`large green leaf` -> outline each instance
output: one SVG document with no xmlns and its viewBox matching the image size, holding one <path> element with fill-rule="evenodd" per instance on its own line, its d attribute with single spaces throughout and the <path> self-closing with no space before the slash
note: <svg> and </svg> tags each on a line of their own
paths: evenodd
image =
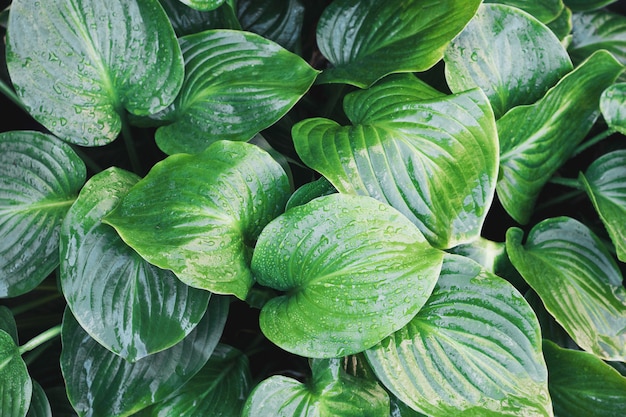
<svg viewBox="0 0 626 417">
<path fill-rule="evenodd" d="M 214 10 L 204 11 L 193 9 L 185 5 L 178 0 L 158 0 L 166 12 L 175 31 L 179 37 L 200 32 L 211 29 L 242 29 L 233 10 L 228 3 L 223 4 L 222 6 Z"/>
<path fill-rule="evenodd" d="M 42 133 L 29 131 L 15 131 L 0 133 L 0 297 L 13 297 L 27 292 L 34 288 L 50 274 L 59 263 L 59 233 L 62 221 L 74 200 L 86 177 L 86 168 L 82 161 L 68 145 L 53 137 Z"/>
<path fill-rule="evenodd" d="M 540 22 L 528 14 L 510 6 L 494 4 L 485 4 L 480 7 L 477 13 L 460 35 L 455 38 L 445 51 L 445 73 L 448 84 L 453 92 L 460 92 L 477 87 L 481 88 L 489 99 L 497 119 L 515 106 L 534 103 L 565 74 L 573 69 L 567 52 L 553 32 Z"/>
<path fill-rule="evenodd" d="M 294 379 L 282 376 L 273 376 L 261 382 L 253 391 L 246 402 L 243 412 L 242 417 L 270 416 L 309 417 L 335 416 L 350 417 L 388 417 L 390 412 L 389 398 L 386 392 L 375 382 L 363 379 L 356 378 L 345 373 L 341 367 L 341 360 L 337 359 L 312 360 L 312 380 L 305 384 Z"/>
<path fill-rule="evenodd" d="M 41 385 L 34 381 L 33 382 L 32 400 L 26 417 L 53 417 L 51 408 L 47 397 Z"/>
<path fill-rule="evenodd" d="M 503 206 L 512 218 L 522 224 L 527 223 L 533 211 L 536 200 L 544 185 L 571 155 L 579 143 L 585 138 L 599 115 L 599 101 L 602 93 L 619 75 L 623 68 L 609 52 L 598 51 L 576 69 L 564 77 L 539 101 L 531 105 L 515 107 L 498 120 L 497 125 L 500 141 L 500 172 L 497 187 L 497 194 Z"/>
<path fill-rule="evenodd" d="M 244 29 L 258 34 L 279 44 L 289 50 L 294 50 L 299 43 L 303 24 L 305 9 L 302 0 L 237 0 L 237 13 L 242 26 Z"/>
<path fill-rule="evenodd" d="M 598 9 L 610 4 L 617 2 L 619 0 L 563 0 L 566 6 L 572 9 L 572 10 L 581 11 Z"/>
<path fill-rule="evenodd" d="M 210 30 L 181 38 L 180 42 L 185 60 L 185 81 L 181 93 L 171 107 L 157 117 L 166 119 L 172 123 L 158 129 L 156 133 L 157 145 L 169 155 L 180 152 L 193 153 L 200 152 L 215 141 L 224 139 L 246 141 L 281 118 L 302 96 L 309 88 L 319 73 L 310 67 L 303 59 L 281 47 L 277 44 L 258 35 L 246 32 L 229 30 Z"/>
<path fill-rule="evenodd" d="M 626 378 L 618 373 L 615 369 L 593 355 L 585 352 L 561 348 L 548 340 L 544 340 L 543 345 L 544 354 L 549 374 L 549 388 L 553 403 L 555 416 L 560 417 L 622 417 L 626 408 Z"/>
<path fill-rule="evenodd" d="M 365 88 L 384 76 L 393 73 L 423 71 L 429 69 L 442 58 L 445 47 L 463 28 L 471 19 L 482 1 L 476 0 L 447 0 L 434 2 L 427 0 L 388 1 L 366 0 L 334 0 L 324 11 L 317 26 L 317 43 L 322 53 L 332 64 L 331 68 L 324 70 L 317 81 L 321 83 L 346 83 Z"/>
<path fill-rule="evenodd" d="M 114 226 L 124 241 L 151 263 L 161 268 L 171 270 L 186 284 L 218 293 L 232 294 L 244 300 L 253 282 L 249 264 L 254 242 L 265 225 L 283 211 L 289 195 L 289 182 L 281 166 L 264 151 L 254 145 L 241 142 L 219 141 L 200 154 L 193 155 L 183 154 L 174 155 L 155 165 L 145 178 L 138 182 L 122 200 L 118 206 L 104 218 L 104 222 Z"/>
<path fill-rule="evenodd" d="M 414 409 L 430 416 L 552 416 L 547 383 L 547 373 L 541 350 L 540 328 L 534 313 L 522 296 L 507 282 L 483 269 L 473 261 L 456 255 L 450 255 L 445 258 L 440 278 L 429 300 L 408 325 L 365 352 L 374 371 L 384 385 L 400 399 Z"/>
<path fill-rule="evenodd" d="M 0 330 L 0 408 L 2 417 L 22 417 L 26 416 L 31 402 L 32 392 L 32 382 L 25 364 L 21 357 L 20 352 L 12 337 L 3 330 Z"/>
<path fill-rule="evenodd" d="M 562 217 L 545 220 L 535 226 L 528 235 L 526 243 L 522 245 L 523 230 L 512 227 L 507 233 L 506 239 L 507 251 L 512 262 L 524 278 L 539 296 L 547 309 L 580 347 L 602 358 L 609 360 L 626 360 L 626 290 L 621 283 L 623 279 L 619 269 L 599 239 L 585 225 L 571 218 Z"/>
<path fill-rule="evenodd" d="M 173 101 L 182 84 L 184 68 L 182 56 L 172 27 L 157 0 L 113 0 L 104 2 L 99 0 L 17 0 L 12 2 L 7 39 L 7 66 L 17 93 L 36 120 L 64 140 L 86 146 L 102 145 L 114 141 L 121 129 L 122 119 L 126 111 L 138 115 L 148 115 L 162 110 Z"/>
<path fill-rule="evenodd" d="M 228 312 L 228 299 L 216 296 L 211 298 L 207 314 L 194 330 L 179 343 L 168 349 L 131 363 L 105 349 L 93 339 L 82 328 L 67 309 L 63 320 L 62 339 L 61 368 L 66 383 L 68 396 L 73 406 L 80 416 L 98 417 L 102 416 L 113 417 L 129 416 L 154 403 L 163 400 L 189 380 L 206 364 L 221 336 Z"/>
<path fill-rule="evenodd" d="M 110 168 L 91 178 L 84 187 L 65 219 L 61 235 L 61 282 L 64 295 L 75 318 L 87 332 L 103 346 L 131 362 L 174 345 L 192 331 L 205 313 L 210 293 L 189 287 L 183 283 L 170 271 L 162 270 L 148 263 L 123 242 L 111 226 L 101 223 L 102 218 L 113 209 L 139 179 L 136 175 L 116 168 Z"/>
<path fill-rule="evenodd" d="M 438 98 L 442 94 L 421 87 L 414 77 L 407 75 L 390 77 L 368 90 L 358 91 L 347 96 L 344 102 L 345 111 L 353 125 L 341 126 L 331 120 L 318 118 L 305 120 L 295 125 L 292 131 L 296 150 L 305 163 L 325 176 L 342 193 L 369 195 L 396 208 L 417 225 L 432 245 L 439 248 L 448 248 L 474 240 L 480 235 L 480 231 L 494 194 L 498 166 L 498 141 L 493 113 L 485 95 L 478 89 L 450 96 Z"/>
<path fill-rule="evenodd" d="M 562 0 L 485 0 L 485 3 L 499 3 L 508 5 L 523 10 L 533 16 L 540 21 L 545 24 L 552 22 L 562 13 L 565 7 Z M 502 28 L 506 28 L 505 24 Z"/>
<path fill-rule="evenodd" d="M 602 94 L 600 101 L 600 108 L 603 116 L 610 128 L 615 130 L 626 136 L 626 83 L 616 83 L 607 88 Z"/>
<path fill-rule="evenodd" d="M 574 62 L 580 62 L 596 51 L 602 49 L 608 50 L 621 62 L 626 64 L 626 16 L 604 10 L 583 13 L 574 13 L 572 17 L 573 33 L 572 41 L 568 50 Z"/>
<path fill-rule="evenodd" d="M 293 208 L 270 223 L 260 235 L 252 260 L 252 267 L 257 283 L 286 293 L 267 302 L 261 311 L 260 323 L 263 333 L 273 342 L 285 350 L 307 357 L 337 357 L 363 351 L 406 324 L 419 310 L 430 294 L 437 278 L 444 253 L 431 247 L 416 227 L 395 209 L 368 197 L 334 194 L 316 199 L 307 204 Z"/>
</svg>

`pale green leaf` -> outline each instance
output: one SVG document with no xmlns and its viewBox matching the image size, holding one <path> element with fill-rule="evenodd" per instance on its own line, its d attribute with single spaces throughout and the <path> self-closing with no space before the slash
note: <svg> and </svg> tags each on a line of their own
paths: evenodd
<svg viewBox="0 0 626 417">
<path fill-rule="evenodd" d="M 626 83 L 618 83 L 610 86 L 602 93 L 600 100 L 600 108 L 603 116 L 610 128 L 615 130 L 626 136 Z"/>
<path fill-rule="evenodd" d="M 622 63 L 626 65 L 626 16 L 605 10 L 597 10 L 597 11 L 582 13 L 574 13 L 572 17 L 572 41 L 568 50 L 572 59 L 576 63 L 581 62 L 596 51 L 603 49 L 609 51 Z"/>
<path fill-rule="evenodd" d="M 504 4 L 523 10 L 533 16 L 540 21 L 545 24 L 552 22 L 562 13 L 565 8 L 562 0 L 485 0 L 485 3 L 497 3 Z"/>
</svg>

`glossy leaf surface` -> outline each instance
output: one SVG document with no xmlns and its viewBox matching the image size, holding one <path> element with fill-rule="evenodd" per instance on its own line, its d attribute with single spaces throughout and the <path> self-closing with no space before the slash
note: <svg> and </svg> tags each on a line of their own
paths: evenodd
<svg viewBox="0 0 626 417">
<path fill-rule="evenodd" d="M 415 223 L 432 245 L 439 248 L 448 248 L 471 241 L 479 236 L 486 212 L 492 201 L 497 176 L 498 154 L 498 142 L 493 113 L 485 95 L 478 89 L 455 95 L 438 98 L 441 94 L 405 77 L 391 77 L 368 90 L 360 91 L 347 96 L 343 106 L 353 126 L 341 126 L 331 120 L 318 118 L 305 120 L 295 125 L 292 131 L 296 150 L 306 164 L 322 174 L 342 193 L 368 195 L 393 206 Z"/>
<path fill-rule="evenodd" d="M 227 0 L 177 0 L 182 3 L 194 9 L 204 11 L 208 11 L 213 10 L 221 6 Z"/>
<path fill-rule="evenodd" d="M 453 92 L 460 92 L 477 87 L 481 88 L 489 99 L 497 119 L 515 106 L 534 103 L 565 74 L 573 69 L 567 52 L 553 32 L 540 22 L 517 8 L 495 4 L 484 4 L 459 36 L 454 39 L 445 51 L 445 73 L 448 84 Z"/>
<path fill-rule="evenodd" d="M 584 225 L 573 219 L 564 217 L 546 220 L 536 225 L 530 232 L 524 245 L 521 244 L 523 231 L 515 227 L 509 230 L 506 237 L 507 251 L 512 262 L 524 278 L 540 297 L 545 307 L 580 347 L 604 359 L 625 361 L 626 357 L 626 290 L 622 284 L 622 276 L 615 262 L 610 256 L 599 239 Z"/>
<path fill-rule="evenodd" d="M 286 209 L 287 210 L 294 207 L 305 204 L 316 198 L 335 193 L 338 192 L 329 181 L 324 177 L 320 177 L 318 180 L 304 184 L 294 192 L 287 202 Z"/>
<path fill-rule="evenodd" d="M 599 100 L 604 89 L 611 85 L 624 68 L 607 51 L 599 51 L 566 76 L 540 100 L 533 104 L 514 108 L 497 121 L 497 125 L 500 141 L 500 171 L 497 186 L 497 194 L 508 214 L 519 223 L 525 224 L 532 214 L 536 200 L 543 186 L 565 161 L 569 158 L 576 147 L 587 135 L 599 114 Z"/>
<path fill-rule="evenodd" d="M 211 30 L 181 38 L 180 42 L 185 60 L 185 79 L 182 91 L 172 106 L 159 116 L 167 119 L 171 124 L 159 128 L 156 134 L 157 145 L 167 154 L 200 152 L 219 139 L 246 141 L 281 118 L 301 97 L 309 88 L 318 74 L 303 59 L 261 36 L 247 32 L 227 30 Z"/>
<path fill-rule="evenodd" d="M 571 44 L 568 50 L 574 62 L 580 62 L 596 51 L 602 49 L 609 50 L 621 63 L 626 63 L 626 16 L 614 13 L 604 10 L 582 13 L 574 13 L 572 17 L 573 35 Z"/>
<path fill-rule="evenodd" d="M 190 8 L 179 0 L 158 0 L 166 12 L 175 31 L 178 37 L 189 35 L 211 29 L 242 29 L 233 10 L 228 3 L 225 3 L 217 9 L 208 11 L 202 11 Z"/>
<path fill-rule="evenodd" d="M 496 3 L 505 4 L 522 10 L 533 16 L 540 21 L 545 24 L 552 22 L 561 14 L 564 9 L 563 0 L 486 0 L 485 3 Z"/>
<path fill-rule="evenodd" d="M 62 221 L 85 180 L 86 168 L 82 161 L 68 145 L 49 135 L 31 131 L 15 131 L 0 134 L 0 277 L 0 297 L 13 297 L 28 292 L 34 288 L 50 274 L 59 263 L 59 234 Z"/>
<path fill-rule="evenodd" d="M 34 381 L 33 380 L 33 385 L 32 400 L 26 417 L 53 417 L 51 408 L 46 395 L 41 385 Z"/>
<path fill-rule="evenodd" d="M 603 92 L 600 101 L 600 108 L 603 116 L 610 128 L 615 130 L 626 136 L 626 83 L 618 83 L 610 86 Z"/>
<path fill-rule="evenodd" d="M 277 43 L 287 49 L 293 51 L 299 41 L 302 30 L 305 11 L 303 0 L 237 0 L 237 13 L 242 26 L 244 29 L 258 34 Z"/>
<path fill-rule="evenodd" d="M 261 312 L 260 323 L 263 333 L 273 342 L 283 349 L 306 357 L 339 357 L 363 351 L 406 324 L 420 308 L 429 296 L 437 278 L 444 253 L 431 247 L 416 227 L 393 208 L 368 197 L 334 194 L 316 199 L 307 204 L 293 208 L 270 223 L 261 234 L 253 255 L 252 266 L 257 283 L 286 293 L 267 302 Z"/>
<path fill-rule="evenodd" d="M 194 155 L 182 154 L 174 155 L 155 165 L 145 178 L 136 184 L 113 211 L 106 216 L 104 222 L 114 226 L 124 241 L 151 263 L 161 268 L 172 270 L 185 284 L 222 294 L 233 294 L 243 300 L 253 283 L 249 265 L 253 244 L 265 225 L 283 211 L 289 195 L 289 182 L 282 168 L 271 156 L 254 145 L 241 142 L 220 141 L 215 143 L 202 153 Z"/>
<path fill-rule="evenodd" d="M 64 295 L 75 318 L 90 335 L 106 348 L 131 362 L 174 345 L 191 332 L 204 315 L 210 295 L 207 291 L 191 288 L 183 283 L 170 271 L 162 270 L 148 263 L 131 248 L 124 243 L 112 227 L 101 222 L 102 218 L 113 209 L 139 179 L 136 175 L 117 168 L 110 168 L 91 178 L 84 187 L 65 219 L 61 236 L 61 283 Z"/>
<path fill-rule="evenodd" d="M 203 319 L 193 331 L 179 343 L 168 349 L 131 363 L 105 349 L 84 331 L 68 310 L 64 316 L 62 334 L 63 349 L 61 355 L 61 368 L 65 380 L 70 401 L 80 416 L 107 416 L 114 417 L 129 416 L 154 403 L 163 400 L 190 379 L 205 365 L 218 342 L 221 336 L 228 312 L 228 300 L 216 296 L 211 298 L 208 311 Z"/>
<path fill-rule="evenodd" d="M 440 278 L 428 302 L 406 326 L 365 352 L 374 371 L 383 384 L 401 400 L 416 410 L 430 416 L 552 416 L 548 391 L 546 367 L 541 352 L 540 328 L 533 311 L 521 295 L 507 282 L 483 269 L 473 261 L 456 255 L 450 255 L 445 258 Z"/>
<path fill-rule="evenodd" d="M 335 0 L 324 11 L 317 26 L 317 43 L 322 53 L 333 65 L 319 76 L 318 83 L 347 83 L 363 88 L 371 86 L 375 81 L 390 73 L 425 71 L 434 65 L 442 58 L 445 47 L 463 28 L 472 17 L 481 2 L 476 0 L 449 0 L 434 2 L 427 0 L 389 1 L 382 2 L 374 0 Z"/>
<path fill-rule="evenodd" d="M 33 117 L 63 140 L 86 146 L 99 146 L 113 141 L 121 130 L 122 116 L 126 111 L 138 115 L 148 115 L 162 110 L 173 101 L 182 84 L 184 68 L 182 56 L 172 27 L 157 0 L 115 0 L 104 2 L 97 0 L 22 0 L 12 3 L 8 29 L 7 63 L 13 84 Z"/>
<path fill-rule="evenodd" d="M 564 46 L 568 46 L 571 41 L 572 21 L 572 11 L 568 8 L 564 8 L 557 18 L 551 22 L 547 25 L 553 32 L 561 42 Z"/>
<path fill-rule="evenodd" d="M 32 391 L 32 382 L 25 364 L 20 354 L 19 350 L 12 337 L 3 330 L 0 330 L 0 409 L 2 412 L 2 417 L 22 417 L 26 416 L 31 401 Z"/>
</svg>

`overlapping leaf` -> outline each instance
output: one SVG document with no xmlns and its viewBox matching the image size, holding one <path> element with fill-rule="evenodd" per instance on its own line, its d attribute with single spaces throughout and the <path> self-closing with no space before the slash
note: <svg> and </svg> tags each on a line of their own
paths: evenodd
<svg viewBox="0 0 626 417">
<path fill-rule="evenodd" d="M 39 383 L 33 381 L 33 385 L 32 400 L 26 417 L 53 417 L 51 408 L 47 397 L 43 389 Z"/>
<path fill-rule="evenodd" d="M 568 8 L 564 8 L 557 18 L 551 22 L 547 25 L 553 32 L 561 42 L 564 46 L 568 46 L 571 41 L 572 21 L 572 11 Z"/>
<path fill-rule="evenodd" d="M 619 0 L 563 0 L 566 6 L 576 11 L 584 11 L 598 9 L 616 2 Z"/>
<path fill-rule="evenodd" d="M 15 320 L 12 313 L 8 308 L 4 306 L 0 306 L 0 330 L 4 331 L 11 336 L 17 346 L 19 344 L 17 328 Z"/>
<path fill-rule="evenodd" d="M 369 197 L 334 194 L 316 199 L 307 204 L 293 208 L 270 223 L 261 234 L 253 255 L 252 266 L 257 283 L 286 293 L 267 302 L 261 311 L 260 322 L 262 331 L 273 342 L 285 350 L 307 357 L 338 357 L 365 350 L 408 322 L 426 300 L 435 284 L 442 261 L 443 253 L 431 247 L 418 230 L 396 210 Z"/>
<path fill-rule="evenodd" d="M 611 85 L 624 68 L 611 54 L 605 51 L 599 51 L 566 76 L 540 100 L 533 104 L 514 108 L 497 121 L 497 125 L 500 142 L 500 172 L 497 187 L 497 194 L 503 206 L 512 218 L 524 225 L 532 214 L 536 200 L 543 186 L 570 156 L 576 147 L 587 135 L 599 114 L 599 100 L 604 89 Z"/>
<path fill-rule="evenodd" d="M 598 238 L 583 224 L 571 218 L 561 217 L 546 220 L 536 225 L 530 232 L 524 245 L 522 245 L 522 230 L 515 228 L 508 230 L 506 238 L 507 252 L 513 264 L 538 295 L 547 309 L 580 347 L 604 359 L 625 361 L 626 357 L 626 290 L 621 283 L 623 279 L 619 269 Z"/>
<path fill-rule="evenodd" d="M 463 28 L 471 19 L 481 2 L 476 0 L 449 0 L 434 2 L 423 0 L 396 1 L 356 0 L 336 0 L 325 9 L 319 21 L 317 29 L 317 43 L 322 53 L 333 65 L 321 74 L 318 80 L 321 83 L 346 83 L 365 88 L 384 76 L 393 73 L 423 71 L 429 69 L 442 58 L 445 47 Z"/>
<path fill-rule="evenodd" d="M 166 12 L 174 29 L 176 34 L 180 37 L 200 32 L 211 29 L 232 29 L 239 30 L 241 27 L 234 11 L 228 3 L 224 4 L 215 10 L 206 11 L 202 11 L 190 8 L 184 4 L 179 0 L 158 0 Z"/>
<path fill-rule="evenodd" d="M 616 83 L 607 88 L 602 94 L 600 101 L 600 108 L 603 116 L 609 127 L 625 135 L 626 135 L 626 83 Z"/>
<path fill-rule="evenodd" d="M 15 131 L 0 134 L 0 277 L 0 297 L 13 297 L 27 292 L 34 288 L 50 274 L 59 263 L 59 233 L 62 221 L 85 180 L 86 168 L 82 161 L 68 145 L 53 137 L 42 133 L 29 131 Z"/>
<path fill-rule="evenodd" d="M 204 11 L 208 11 L 216 9 L 222 5 L 227 0 L 177 0 L 182 3 L 194 9 Z"/>
<path fill-rule="evenodd" d="M 22 417 L 26 416 L 31 402 L 32 392 L 32 382 L 25 364 L 21 357 L 19 350 L 11 335 L 0 329 L 0 408 L 3 417 Z"/>
<path fill-rule="evenodd" d="M 162 110 L 173 101 L 182 84 L 184 71 L 182 55 L 172 27 L 157 0 L 115 0 L 103 2 L 99 0 L 19 0 L 12 3 L 8 26 L 7 63 L 12 82 L 33 117 L 59 137 L 70 142 L 88 146 L 104 145 L 114 140 L 121 130 L 122 116 L 126 111 L 138 115 L 148 115 Z"/>
<path fill-rule="evenodd" d="M 124 241 L 151 263 L 161 268 L 171 270 L 186 284 L 218 293 L 232 294 L 244 300 L 253 282 L 249 264 L 253 245 L 264 226 L 283 211 L 289 195 L 289 182 L 282 168 L 271 156 L 254 145 L 241 142 L 220 141 L 215 143 L 202 153 L 194 155 L 183 154 L 173 155 L 154 166 L 147 176 L 135 185 L 116 208 L 105 217 L 104 222 L 114 226 Z"/>
<path fill-rule="evenodd" d="M 602 49 L 610 51 L 621 62 L 626 64 L 626 16 L 604 10 L 582 13 L 574 13 L 572 17 L 573 36 L 571 44 L 568 50 L 574 62 L 581 62 L 596 51 Z"/>
<path fill-rule="evenodd" d="M 525 11 L 533 16 L 540 21 L 545 24 L 552 22 L 562 13 L 565 7 L 562 0 L 487 0 L 484 3 L 499 3 L 508 5 Z"/>
<path fill-rule="evenodd" d="M 445 258 L 440 278 L 428 302 L 406 326 L 365 352 L 374 371 L 383 384 L 401 400 L 416 410 L 430 416 L 520 416 L 552 416 L 548 391 L 546 366 L 542 356 L 539 324 L 532 310 L 521 295 L 510 284 L 498 277 L 483 270 L 474 261 L 455 255 L 450 255 Z"/>
<path fill-rule="evenodd" d="M 302 0 L 239 0 L 237 3 L 237 13 L 242 26 L 246 30 L 256 33 L 279 44 L 289 50 L 294 50 L 300 39 L 303 23 L 305 10 Z"/>
<path fill-rule="evenodd" d="M 318 118 L 305 120 L 295 125 L 292 131 L 296 150 L 305 163 L 322 174 L 342 193 L 369 195 L 393 206 L 415 223 L 434 247 L 449 248 L 478 238 L 488 208 L 493 198 L 497 174 L 498 156 L 498 141 L 493 113 L 485 95 L 478 89 L 446 97 L 417 81 L 413 76 L 392 76 L 370 89 L 350 94 L 345 99 L 344 108 L 353 125 L 344 127 L 331 120 Z"/>
<path fill-rule="evenodd" d="M 170 271 L 162 270 L 148 263 L 122 241 L 114 229 L 108 225 L 101 223 L 102 218 L 113 209 L 139 179 L 136 175 L 116 168 L 111 168 L 92 177 L 86 184 L 66 217 L 61 234 L 61 282 L 64 295 L 75 318 L 90 335 L 106 348 L 131 362 L 174 345 L 192 331 L 205 313 L 210 293 L 189 287 L 183 283 Z"/>
</svg>

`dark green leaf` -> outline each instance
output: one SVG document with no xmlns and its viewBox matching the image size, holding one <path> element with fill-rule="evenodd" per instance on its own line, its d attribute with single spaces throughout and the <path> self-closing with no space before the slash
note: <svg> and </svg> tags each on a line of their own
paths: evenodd
<svg viewBox="0 0 626 417">
<path fill-rule="evenodd" d="M 273 342 L 285 350 L 307 357 L 339 357 L 363 351 L 406 324 L 419 310 L 430 294 L 437 278 L 444 253 L 431 247 L 416 227 L 395 209 L 368 197 L 333 194 L 316 199 L 305 205 L 293 208 L 269 224 L 260 235 L 252 260 L 252 268 L 258 283 L 287 293 L 266 303 L 261 312 L 260 323 L 263 333 Z"/>
<path fill-rule="evenodd" d="M 26 417 L 53 417 L 51 408 L 46 395 L 43 389 L 37 382 L 33 381 L 32 401 Z"/>
<path fill-rule="evenodd" d="M 12 337 L 4 331 L 0 329 L 0 408 L 2 417 L 23 417 L 27 414 L 31 400 L 33 388 L 32 387 L 32 382 L 25 364 L 21 357 L 19 350 Z"/>
<path fill-rule="evenodd" d="M 609 50 L 621 63 L 626 63 L 626 16 L 604 10 L 584 13 L 574 13 L 572 17 L 573 33 L 572 43 L 568 49 L 574 63 L 581 62 L 596 51 L 602 49 Z"/>
<path fill-rule="evenodd" d="M 111 226 L 101 223 L 102 218 L 113 209 L 139 179 L 136 175 L 117 168 L 110 168 L 91 178 L 84 187 L 65 219 L 61 234 L 61 282 L 64 295 L 75 318 L 90 335 L 106 348 L 132 362 L 143 357 L 170 347 L 177 343 L 193 330 L 205 313 L 210 293 L 189 287 L 183 283 L 170 271 L 162 270 L 148 263 L 123 242 Z"/>
<path fill-rule="evenodd" d="M 71 405 L 67 397 L 67 393 L 64 386 L 56 386 L 45 390 L 48 397 L 52 411 L 53 417 L 76 417 L 77 414 Z"/>
<path fill-rule="evenodd" d="M 68 145 L 53 137 L 42 133 L 29 131 L 15 131 L 0 134 L 0 277 L 0 297 L 13 297 L 30 291 L 45 279 L 59 263 L 59 234 L 62 221 L 74 200 L 86 177 L 86 168 L 82 161 Z"/>
<path fill-rule="evenodd" d="M 244 29 L 258 34 L 279 44 L 285 48 L 293 51 L 300 40 L 305 10 L 302 0 L 238 0 L 237 4 L 239 21 Z"/>
<path fill-rule="evenodd" d="M 17 326 L 11 310 L 4 306 L 0 306 L 0 330 L 4 331 L 11 336 L 15 344 L 19 345 Z"/>
<path fill-rule="evenodd" d="M 221 6 L 226 0 L 178 0 L 182 3 L 194 9 L 204 11 L 208 11 L 213 10 Z"/>
<path fill-rule="evenodd" d="M 286 206 L 286 210 L 301 205 L 305 204 L 318 197 L 332 194 L 338 192 L 329 181 L 324 177 L 322 177 L 317 180 L 305 184 L 296 190 L 289 199 Z"/>
<path fill-rule="evenodd" d="M 159 0 L 167 14 L 176 33 L 180 37 L 200 32 L 211 29 L 242 29 L 230 5 L 226 3 L 214 10 L 208 11 L 202 11 L 191 8 L 185 5 L 179 0 Z"/>
<path fill-rule="evenodd" d="M 572 24 L 572 11 L 568 8 L 564 8 L 557 18 L 551 22 L 547 25 L 553 32 L 561 42 L 565 46 L 567 46 L 571 40 Z"/>
<path fill-rule="evenodd" d="M 552 22 L 562 13 L 565 8 L 562 0 L 485 0 L 485 3 L 501 3 L 521 9 L 533 16 L 540 21 L 545 24 Z"/>
<path fill-rule="evenodd" d="M 563 0 L 566 6 L 576 11 L 581 11 L 598 9 L 610 4 L 617 2 L 619 0 Z"/>
<path fill-rule="evenodd" d="M 561 217 L 546 220 L 536 225 L 528 235 L 526 243 L 522 245 L 522 230 L 515 228 L 508 229 L 506 239 L 507 251 L 512 262 L 527 282 L 537 293 L 547 309 L 580 347 L 602 358 L 609 360 L 626 360 L 626 290 L 621 283 L 623 279 L 619 269 L 600 241 L 586 226 L 571 218 Z"/>
<path fill-rule="evenodd" d="M 621 134 L 626 135 L 626 83 L 618 83 L 610 86 L 603 92 L 600 101 L 600 108 L 603 116 L 610 128 L 620 132 Z"/>
</svg>

